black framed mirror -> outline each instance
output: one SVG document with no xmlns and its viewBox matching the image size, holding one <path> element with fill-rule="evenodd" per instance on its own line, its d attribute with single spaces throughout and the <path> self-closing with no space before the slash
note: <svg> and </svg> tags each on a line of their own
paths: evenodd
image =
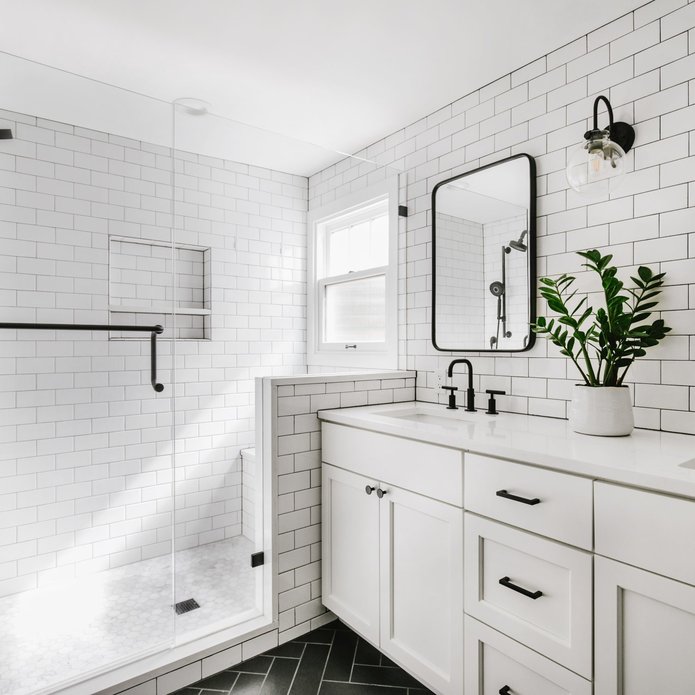
<svg viewBox="0 0 695 695">
<path fill-rule="evenodd" d="M 531 349 L 535 337 L 529 326 L 535 319 L 536 243 L 536 174 L 534 158 L 526 154 L 519 154 L 437 183 L 432 192 L 432 344 L 439 351 L 516 352 Z"/>
</svg>

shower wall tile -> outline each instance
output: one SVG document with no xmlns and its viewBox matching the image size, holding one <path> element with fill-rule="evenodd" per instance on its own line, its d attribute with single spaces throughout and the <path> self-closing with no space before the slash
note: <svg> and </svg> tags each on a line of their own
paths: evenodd
<svg viewBox="0 0 695 695">
<path fill-rule="evenodd" d="M 695 402 L 687 396 L 687 386 L 666 385 L 674 372 L 688 374 L 695 354 L 695 277 L 693 271 L 695 228 L 695 166 L 692 159 L 695 155 L 695 3 L 684 0 L 655 0 L 526 65 L 356 153 L 360 158 L 377 152 L 380 165 L 401 169 L 401 203 L 407 202 L 410 215 L 400 230 L 399 297 L 399 367 L 417 370 L 417 398 L 433 402 L 444 402 L 436 383 L 454 354 L 435 351 L 430 342 L 431 302 L 431 191 L 439 181 L 524 151 L 535 158 L 537 167 L 538 215 L 538 276 L 572 273 L 583 291 L 599 289 L 574 252 L 592 247 L 613 254 L 622 277 L 628 278 L 636 265 L 647 264 L 667 273 L 661 316 L 675 331 L 649 358 L 653 366 L 633 368 L 630 384 L 638 427 L 692 433 L 695 420 Z M 526 353 L 473 354 L 476 391 L 498 384 L 510 393 L 499 400 L 501 410 L 566 418 L 572 384 L 578 380 L 573 365 L 541 339 Z M 591 125 L 593 100 L 604 93 L 611 101 L 617 119 L 634 124 L 637 141 L 627 157 L 628 172 L 622 187 L 607 200 L 587 201 L 568 188 L 564 172 L 568 155 Z M 319 207 L 368 186 L 368 173 L 348 158 L 309 177 L 309 209 Z M 604 107 L 600 107 L 599 125 L 608 123 Z M 544 312 L 544 302 L 537 296 L 538 312 Z M 455 376 L 456 385 L 463 387 L 462 376 Z M 674 359 L 667 371 L 662 360 Z"/>
<path fill-rule="evenodd" d="M 171 371 L 174 359 L 171 341 L 158 340 L 158 375 L 166 390 L 156 395 L 149 384 L 149 340 L 108 340 L 107 333 L 10 331 L 0 333 L 0 556 L 9 560 L 0 569 L 0 596 L 167 553 L 172 545 L 172 513 L 177 548 L 187 548 L 237 535 L 242 532 L 242 470 L 239 450 L 254 443 L 254 376 L 305 373 L 305 282 L 307 178 L 183 152 L 21 114 L 2 112 L 2 125 L 14 128 L 16 139 L 0 142 L 0 321 L 116 324 L 120 317 L 109 317 L 109 237 L 114 236 L 171 244 L 174 225 L 176 244 L 210 248 L 209 296 L 211 341 L 184 340 L 176 343 L 176 384 Z M 121 276 L 113 296 L 168 300 L 164 259 L 151 259 L 143 275 Z M 183 302 L 198 306 L 202 298 L 198 279 L 182 274 Z M 138 315 L 140 323 L 163 323 L 163 316 Z M 176 471 L 172 474 L 172 427 L 176 435 Z M 177 395 L 175 419 L 170 395 Z"/>
</svg>

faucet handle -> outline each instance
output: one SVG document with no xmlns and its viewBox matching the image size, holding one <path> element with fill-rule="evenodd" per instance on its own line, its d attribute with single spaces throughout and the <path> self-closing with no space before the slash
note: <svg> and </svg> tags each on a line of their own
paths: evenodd
<svg viewBox="0 0 695 695">
<path fill-rule="evenodd" d="M 442 390 L 449 390 L 449 403 L 446 409 L 458 409 L 456 402 L 456 397 L 455 393 L 458 389 L 458 387 L 452 386 L 441 386 Z"/>
<path fill-rule="evenodd" d="M 498 414 L 496 407 L 495 395 L 506 395 L 506 391 L 503 390 L 487 389 L 485 393 L 489 394 L 488 407 L 486 414 Z"/>
</svg>

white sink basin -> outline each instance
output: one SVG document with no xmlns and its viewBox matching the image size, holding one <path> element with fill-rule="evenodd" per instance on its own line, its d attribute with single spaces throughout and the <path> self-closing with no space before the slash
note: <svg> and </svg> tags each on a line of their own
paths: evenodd
<svg viewBox="0 0 695 695">
<path fill-rule="evenodd" d="M 387 417 L 419 423 L 450 427 L 458 427 L 468 425 L 475 422 L 479 422 L 484 415 L 484 411 L 468 412 L 461 408 L 454 410 L 448 410 L 444 405 L 424 404 L 410 404 L 406 406 L 398 405 L 380 408 L 378 414 L 383 417 Z"/>
</svg>

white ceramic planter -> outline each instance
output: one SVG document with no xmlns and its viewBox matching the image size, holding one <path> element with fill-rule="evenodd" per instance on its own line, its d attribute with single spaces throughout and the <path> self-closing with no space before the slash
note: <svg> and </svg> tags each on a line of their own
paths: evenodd
<svg viewBox="0 0 695 695">
<path fill-rule="evenodd" d="M 625 436 L 630 434 L 634 428 L 634 420 L 629 388 L 624 386 L 616 387 L 593 387 L 582 385 L 575 385 L 569 416 L 570 424 L 575 432 L 592 435 L 603 436 Z"/>
</svg>

